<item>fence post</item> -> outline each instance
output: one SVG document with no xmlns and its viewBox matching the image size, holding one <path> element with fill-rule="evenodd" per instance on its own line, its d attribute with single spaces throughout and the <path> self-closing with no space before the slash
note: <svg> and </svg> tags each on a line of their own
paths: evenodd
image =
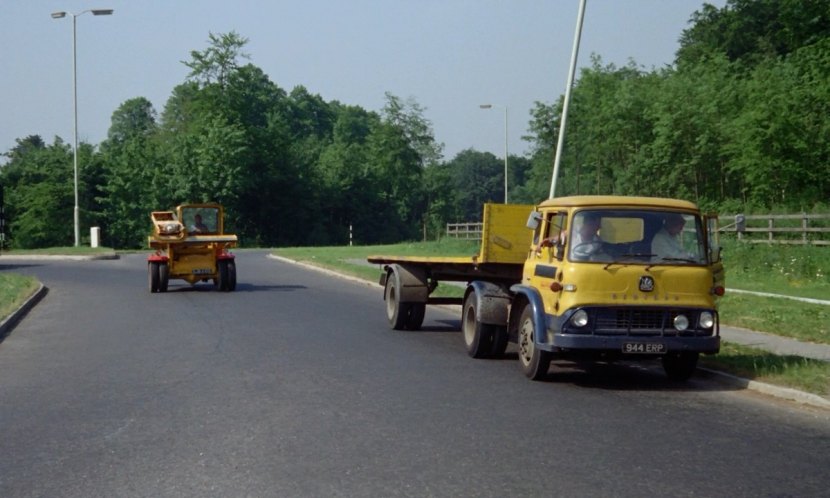
<svg viewBox="0 0 830 498">
<path fill-rule="evenodd" d="M 808 243 L 807 236 L 808 220 L 808 216 L 806 212 L 802 212 L 803 217 L 802 218 L 802 230 L 803 228 L 802 237 L 803 242 L 805 245 Z"/>
<path fill-rule="evenodd" d="M 773 218 L 771 214 L 768 220 L 768 226 L 769 230 L 768 235 L 768 240 L 770 244 L 773 242 Z"/>
</svg>

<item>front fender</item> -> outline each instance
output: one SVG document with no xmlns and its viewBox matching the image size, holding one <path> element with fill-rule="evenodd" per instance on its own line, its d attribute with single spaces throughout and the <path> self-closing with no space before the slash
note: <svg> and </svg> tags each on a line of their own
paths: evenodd
<svg viewBox="0 0 830 498">
<path fill-rule="evenodd" d="M 531 306 L 534 325 L 534 339 L 536 344 L 544 344 L 546 338 L 547 326 L 544 309 L 544 305 L 540 294 L 535 288 L 526 285 L 516 284 L 510 287 L 510 291 L 515 294 L 524 296 L 527 300 L 529 305 Z"/>
</svg>

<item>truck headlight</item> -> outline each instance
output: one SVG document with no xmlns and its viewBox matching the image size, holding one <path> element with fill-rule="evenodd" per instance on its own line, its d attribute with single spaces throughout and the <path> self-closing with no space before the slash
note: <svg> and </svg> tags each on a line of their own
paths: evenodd
<svg viewBox="0 0 830 498">
<path fill-rule="evenodd" d="M 588 313 L 584 310 L 577 310 L 572 316 L 570 320 L 573 325 L 577 327 L 583 327 L 587 325 L 588 321 Z"/>
<path fill-rule="evenodd" d="M 688 329 L 689 325 L 689 320 L 684 314 L 680 314 L 674 317 L 673 323 L 675 328 L 679 331 L 684 331 Z"/>
<path fill-rule="evenodd" d="M 703 311 L 700 315 L 700 327 L 706 329 L 711 329 L 714 325 L 714 316 L 711 312 L 707 311 Z"/>
</svg>

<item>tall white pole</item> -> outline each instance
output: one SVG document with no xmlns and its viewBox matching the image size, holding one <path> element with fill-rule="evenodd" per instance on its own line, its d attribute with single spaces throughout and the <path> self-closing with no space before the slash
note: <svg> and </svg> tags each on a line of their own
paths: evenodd
<svg viewBox="0 0 830 498">
<path fill-rule="evenodd" d="M 72 17 L 72 50 L 73 58 L 72 62 L 73 70 L 73 130 L 74 194 L 74 208 L 73 212 L 74 230 L 74 246 L 78 248 L 80 240 L 79 215 L 79 200 L 78 185 L 79 181 L 78 160 L 78 109 L 77 86 L 77 62 L 76 21 L 77 17 L 85 13 L 90 12 L 95 16 L 104 15 L 112 15 L 113 9 L 90 9 L 77 13 L 69 13 L 62 11 L 53 12 L 50 16 L 54 19 L 60 19 L 66 17 L 68 13 Z"/>
<path fill-rule="evenodd" d="M 564 147 L 564 141 L 568 111 L 575 72 L 585 8 L 586 0 L 581 0 L 579 7 L 575 32 L 569 72 L 566 85 L 566 91 L 564 99 L 563 108 L 556 150 L 549 198 L 553 198 L 555 194 L 556 183 L 560 164 L 562 151 Z"/>
<path fill-rule="evenodd" d="M 73 215 L 74 223 L 74 246 L 79 247 L 80 232 L 79 229 L 79 205 L 78 182 L 78 116 L 77 93 L 77 62 L 76 39 L 76 22 L 77 14 L 72 14 L 73 28 L 73 107 L 74 119 L 73 124 L 74 148 L 74 211 Z"/>
<path fill-rule="evenodd" d="M 505 129 L 505 137 L 504 178 L 504 203 L 507 204 L 508 202 L 508 107 L 506 106 L 504 107 Z"/>
</svg>

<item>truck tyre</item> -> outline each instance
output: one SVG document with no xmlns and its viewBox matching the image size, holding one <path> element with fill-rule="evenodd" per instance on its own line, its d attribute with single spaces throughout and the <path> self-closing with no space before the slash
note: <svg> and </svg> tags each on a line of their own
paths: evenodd
<svg viewBox="0 0 830 498">
<path fill-rule="evenodd" d="M 464 302 L 462 316 L 462 331 L 466 349 L 469 356 L 473 358 L 484 358 L 490 356 L 493 350 L 493 325 L 484 324 L 477 320 L 478 313 L 475 292 L 469 292 Z"/>
<path fill-rule="evenodd" d="M 159 262 L 148 262 L 148 277 L 149 289 L 151 293 L 155 293 L 159 291 L 159 282 L 160 278 L 159 271 Z"/>
<path fill-rule="evenodd" d="M 492 344 L 491 357 L 498 358 L 505 354 L 508 342 L 508 336 L 507 327 L 492 325 L 492 330 L 493 340 Z"/>
<path fill-rule="evenodd" d="M 234 291 L 236 287 L 236 281 L 237 283 L 236 274 L 236 266 L 234 260 L 229 260 L 227 265 L 228 273 L 228 291 Z"/>
<path fill-rule="evenodd" d="M 411 303 L 404 303 L 400 302 L 399 290 L 396 285 L 396 279 L 391 277 L 391 273 L 388 279 L 385 290 L 385 297 L 387 316 L 390 325 L 393 330 L 402 330 L 406 329 L 407 321 L 411 311 Z"/>
<path fill-rule="evenodd" d="M 519 323 L 519 358 L 523 372 L 529 378 L 533 380 L 539 380 L 545 377 L 549 368 L 552 357 L 550 352 L 538 349 L 535 344 L 535 327 L 533 319 L 532 306 L 528 303 L 523 309 Z"/>
<path fill-rule="evenodd" d="M 159 276 L 158 291 L 161 292 L 167 292 L 168 288 L 169 278 L 169 267 L 167 263 L 160 263 L 158 267 Z"/>
<path fill-rule="evenodd" d="M 694 352 L 681 352 L 679 353 L 671 353 L 667 354 L 662 357 L 662 362 L 664 370 L 668 378 L 673 381 L 686 381 L 694 374 L 700 353 Z"/>
<path fill-rule="evenodd" d="M 217 284 L 218 290 L 224 292 L 228 291 L 228 265 L 226 260 L 219 260 L 217 263 L 217 271 L 218 275 L 217 280 Z"/>
</svg>

